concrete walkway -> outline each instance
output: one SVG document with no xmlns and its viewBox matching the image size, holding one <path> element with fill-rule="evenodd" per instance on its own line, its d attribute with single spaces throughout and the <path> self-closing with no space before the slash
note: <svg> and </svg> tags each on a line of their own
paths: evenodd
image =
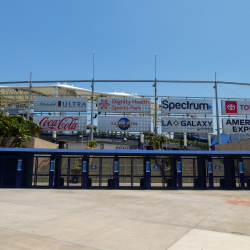
<svg viewBox="0 0 250 250">
<path fill-rule="evenodd" d="M 177 250 L 199 250 L 250 249 L 250 191 L 171 191 L 145 190 L 141 191 L 133 190 L 55 190 L 27 189 L 0 189 L 0 249 L 6 250 L 11 249 L 44 249 L 48 250 L 53 249 L 73 249 L 94 250 L 101 249 L 124 250 L 134 249 L 153 250 L 162 249 Z M 231 198 L 243 198 L 243 203 L 238 199 Z M 226 203 L 230 200 L 238 202 Z"/>
</svg>

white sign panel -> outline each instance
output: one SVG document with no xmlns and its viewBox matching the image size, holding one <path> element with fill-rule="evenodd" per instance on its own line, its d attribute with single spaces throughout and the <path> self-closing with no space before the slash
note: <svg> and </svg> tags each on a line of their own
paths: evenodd
<svg viewBox="0 0 250 250">
<path fill-rule="evenodd" d="M 150 132 L 151 130 L 151 118 L 149 117 L 130 117 L 110 116 L 102 116 L 98 117 L 98 130 L 101 131 L 111 131 L 130 132 Z"/>
<path fill-rule="evenodd" d="M 34 111 L 37 112 L 86 112 L 87 110 L 87 97 L 35 97 L 34 100 Z"/>
<path fill-rule="evenodd" d="M 41 130 L 58 131 L 85 131 L 87 126 L 87 116 L 53 116 L 47 115 L 49 116 L 34 116 L 33 121 L 41 126 Z"/>
<path fill-rule="evenodd" d="M 181 118 L 169 117 L 165 117 L 163 118 L 162 119 L 162 132 L 191 132 L 200 133 L 212 133 L 213 131 L 213 119 L 211 118 Z"/>
<path fill-rule="evenodd" d="M 162 98 L 161 101 L 161 112 L 164 113 L 184 114 L 194 114 L 198 113 L 205 114 L 213 114 L 213 107 L 212 100 L 208 99 L 180 99 Z"/>
<path fill-rule="evenodd" d="M 151 113 L 151 99 L 149 98 L 119 98 L 107 97 L 109 98 L 103 97 L 99 97 L 98 100 L 98 112 L 117 113 Z"/>
<path fill-rule="evenodd" d="M 221 101 L 222 109 L 222 114 L 224 115 L 228 114 L 239 115 L 246 115 L 250 114 L 250 101 L 231 101 L 227 101 L 223 100 Z"/>
<path fill-rule="evenodd" d="M 244 133 L 250 133 L 250 119 L 229 119 L 223 118 L 222 121 L 222 125 L 223 133 L 227 133 L 232 134 L 237 133 L 235 134 Z"/>
</svg>

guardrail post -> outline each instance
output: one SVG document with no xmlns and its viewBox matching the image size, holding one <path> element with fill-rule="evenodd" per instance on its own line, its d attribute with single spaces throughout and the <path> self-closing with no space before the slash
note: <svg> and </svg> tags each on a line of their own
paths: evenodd
<svg viewBox="0 0 250 250">
<path fill-rule="evenodd" d="M 81 185 L 82 183 L 82 188 L 86 189 L 87 187 L 88 170 L 88 165 L 89 159 L 85 154 L 84 157 L 82 159 L 82 180 Z"/>
<path fill-rule="evenodd" d="M 145 177 L 145 187 L 146 189 L 150 189 L 151 187 L 151 167 L 149 155 L 146 155 L 145 162 L 146 166 Z"/>
<path fill-rule="evenodd" d="M 245 183 L 244 172 L 243 161 L 241 155 L 239 158 L 239 171 L 240 179 L 241 189 L 245 189 Z"/>
<path fill-rule="evenodd" d="M 119 162 L 118 155 L 115 155 L 114 162 L 114 189 L 118 189 L 119 187 Z"/>
<path fill-rule="evenodd" d="M 22 167 L 22 159 L 20 155 L 19 157 L 17 166 L 16 181 L 16 188 L 20 188 L 21 186 L 21 181 Z"/>
<path fill-rule="evenodd" d="M 49 188 L 53 188 L 54 179 L 55 163 L 55 157 L 53 153 L 51 156 L 50 166 L 49 181 Z"/>
<path fill-rule="evenodd" d="M 213 189 L 214 188 L 213 177 L 213 168 L 211 156 L 209 156 L 208 159 L 208 168 L 209 182 L 209 189 Z"/>
<path fill-rule="evenodd" d="M 182 168 L 181 159 L 179 155 L 177 158 L 177 178 L 178 182 L 177 180 L 178 185 L 178 189 L 182 189 Z"/>
</svg>

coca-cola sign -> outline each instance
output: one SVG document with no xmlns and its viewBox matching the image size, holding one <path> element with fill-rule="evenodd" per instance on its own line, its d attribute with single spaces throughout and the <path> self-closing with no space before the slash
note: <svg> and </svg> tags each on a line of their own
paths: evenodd
<svg viewBox="0 0 250 250">
<path fill-rule="evenodd" d="M 40 125 L 41 129 L 41 130 L 58 131 L 85 131 L 87 126 L 87 116 L 53 116 L 47 115 L 49 116 L 34 116 L 34 117 L 33 121 L 39 125 Z"/>
<path fill-rule="evenodd" d="M 66 112 L 64 111 L 71 112 L 86 112 L 87 110 L 87 97 L 35 97 L 34 100 L 34 111 L 37 112 Z"/>
</svg>

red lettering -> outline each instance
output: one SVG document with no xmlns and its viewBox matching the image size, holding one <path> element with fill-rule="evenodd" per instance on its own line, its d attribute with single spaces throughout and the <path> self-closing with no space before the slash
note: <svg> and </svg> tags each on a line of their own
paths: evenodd
<svg viewBox="0 0 250 250">
<path fill-rule="evenodd" d="M 41 123 L 42 124 L 45 119 L 45 122 L 47 118 L 48 120 L 48 117 L 44 117 L 40 122 L 39 124 L 41 127 Z M 43 125 L 44 127 L 44 124 Z"/>
<path fill-rule="evenodd" d="M 245 110 L 248 110 L 249 108 L 248 104 L 247 106 L 246 104 L 244 107 Z"/>
<path fill-rule="evenodd" d="M 240 109 L 243 110 L 244 105 L 238 105 L 242 108 Z"/>
</svg>

